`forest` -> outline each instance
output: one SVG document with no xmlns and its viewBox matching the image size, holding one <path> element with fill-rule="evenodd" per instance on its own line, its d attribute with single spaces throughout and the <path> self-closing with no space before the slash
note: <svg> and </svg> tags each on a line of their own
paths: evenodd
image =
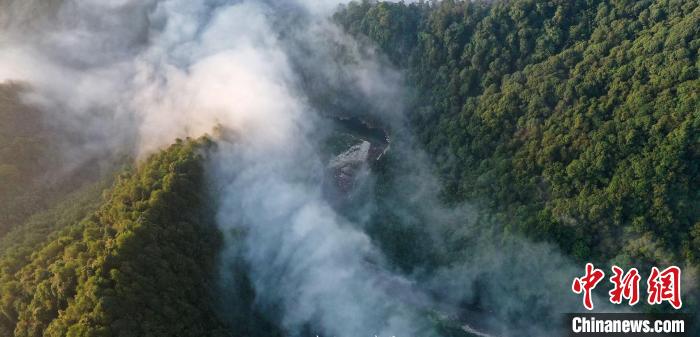
<svg viewBox="0 0 700 337">
<path fill-rule="evenodd" d="M 683 312 L 696 314 L 700 305 L 700 101 L 700 2 L 683 0 L 550 0 L 389 2 L 362 0 L 340 5 L 331 21 L 401 74 L 409 131 L 428 158 L 440 185 L 439 200 L 443 207 L 469 206 L 478 217 L 452 221 L 467 228 L 472 221 L 506 247 L 519 238 L 551 247 L 577 264 L 633 266 L 645 271 L 654 266 L 680 265 L 687 274 Z M 217 208 L 227 200 L 215 195 L 224 188 L 212 181 L 212 158 L 233 139 L 245 138 L 219 127 L 208 136 L 172 139 L 173 144 L 143 157 L 114 153 L 99 155 L 63 171 L 69 159 L 60 156 L 65 134 L 46 121 L 51 116 L 21 98 L 33 89 L 28 82 L 0 81 L 0 337 L 233 336 L 239 337 L 312 335 L 316 326 L 307 322 L 290 334 L 283 304 L 261 305 L 260 274 L 249 262 L 224 264 L 226 245 L 244 245 L 241 232 L 217 226 Z M 469 238 L 458 237 L 459 228 L 449 227 L 452 247 L 433 248 L 425 203 L 397 195 L 398 173 L 409 169 L 397 143 L 372 170 L 376 187 L 372 207 L 338 213 L 358 222 L 371 215 L 362 228 L 395 269 L 421 280 L 434 271 L 470 261 Z M 512 330 L 525 326 L 549 305 L 530 295 L 517 305 L 492 313 L 491 308 L 501 304 L 486 293 L 456 299 L 462 310 L 512 321 Z M 436 336 L 481 336 L 435 311 L 416 309 L 438 326 Z M 226 296 L 219 294 L 224 267 L 233 270 L 235 288 Z M 669 306 L 638 306 L 641 312 L 669 312 Z M 472 282 L 486 290 L 488 281 L 478 278 Z M 402 223 L 409 213 L 418 225 Z M 297 285 L 278 284 L 282 292 Z M 252 171 L 270 170 L 262 164 Z M 362 101 L 348 106 L 371 106 Z M 314 99 L 327 93 L 308 93 Z M 535 308 L 523 314 L 520 306 Z M 392 142 L 402 141 L 397 131 Z M 279 265 L 284 256 L 269 263 Z"/>
<path fill-rule="evenodd" d="M 699 47 L 700 7 L 696 1 L 501 1 L 493 2 L 449 1 L 434 3 L 353 2 L 333 17 L 348 31 L 375 43 L 393 63 L 407 70 L 406 80 L 418 89 L 410 118 L 416 133 L 435 162 L 445 187 L 444 197 L 448 202 L 473 201 L 488 209 L 514 233 L 522 233 L 534 239 L 557 242 L 563 251 L 581 260 L 616 261 L 621 264 L 686 262 L 696 265 L 700 262 L 700 115 Z"/>
<path fill-rule="evenodd" d="M 2 288 L 1 306 L 3 335 L 28 336 L 134 336 L 183 334 L 192 336 L 219 335 L 212 328 L 216 319 L 209 308 L 208 282 L 213 272 L 218 235 L 206 216 L 201 180 L 202 170 L 196 148 L 206 144 L 189 141 L 179 141 L 168 149 L 153 157 L 136 170 L 120 173 L 107 195 L 102 195 L 93 186 L 64 201 L 45 213 L 33 217 L 25 224 L 3 238 L 0 277 Z M 46 236 L 36 230 L 45 227 L 54 228 Z M 92 200 L 105 200 L 96 205 Z"/>
</svg>

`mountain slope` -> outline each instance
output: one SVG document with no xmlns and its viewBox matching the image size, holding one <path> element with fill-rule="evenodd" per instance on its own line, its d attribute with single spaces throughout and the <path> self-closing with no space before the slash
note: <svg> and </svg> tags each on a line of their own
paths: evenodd
<svg viewBox="0 0 700 337">
<path fill-rule="evenodd" d="M 18 83 L 0 83 L 0 237 L 11 228 L 25 219 L 45 203 L 37 183 L 49 160 L 47 153 L 49 135 L 42 126 L 41 116 L 40 112 L 24 104 L 21 99 L 21 93 L 27 89 Z"/>
<path fill-rule="evenodd" d="M 471 200 L 493 211 L 511 231 L 529 234 L 531 238 L 555 241 L 565 251 L 578 258 L 638 264 L 700 262 L 700 93 L 698 49 L 700 45 L 700 4 L 696 1 L 545 1 L 521 0 L 492 2 L 444 1 L 437 4 L 352 3 L 334 17 L 351 33 L 368 37 L 408 72 L 408 82 L 418 89 L 412 111 L 413 126 L 436 162 L 446 186 L 445 196 L 452 201 Z"/>
<path fill-rule="evenodd" d="M 200 151 L 208 142 L 179 141 L 174 145 L 149 159 L 132 172 L 122 174 L 106 196 L 104 203 L 88 217 L 60 228 L 30 254 L 20 246 L 4 252 L 0 265 L 0 283 L 2 287 L 0 325 L 5 335 L 26 336 L 211 336 L 226 335 L 212 308 L 215 302 L 209 297 L 220 239 L 205 203 L 205 188 Z M 30 231 L 34 228 L 30 223 L 25 230 Z"/>
<path fill-rule="evenodd" d="M 123 160 L 120 153 L 102 153 L 100 158 L 87 155 L 79 160 L 62 154 L 66 148 L 83 144 L 86 140 L 71 140 L 73 136 L 50 125 L 49 118 L 53 116 L 27 102 L 26 96 L 33 93 L 30 85 L 8 81 L 0 84 L 0 237 L 24 222 L 32 215 L 46 210 L 64 201 L 65 196 L 107 177 L 113 174 L 113 167 Z"/>
</svg>

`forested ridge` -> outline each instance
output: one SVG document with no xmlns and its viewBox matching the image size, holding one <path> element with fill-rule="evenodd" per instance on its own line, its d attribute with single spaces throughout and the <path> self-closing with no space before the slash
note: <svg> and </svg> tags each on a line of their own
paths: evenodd
<svg viewBox="0 0 700 337">
<path fill-rule="evenodd" d="M 381 48 L 393 63 L 405 70 L 407 83 L 418 90 L 410 111 L 411 124 L 434 161 L 445 186 L 444 197 L 451 202 L 471 201 L 493 212 L 509 233 L 524 233 L 533 239 L 556 242 L 564 251 L 583 261 L 613 261 L 627 265 L 690 263 L 697 265 L 700 259 L 700 91 L 698 50 L 700 46 L 700 3 L 696 1 L 547 1 L 524 0 L 488 2 L 449 0 L 431 3 L 353 2 L 334 16 L 349 32 Z"/>
<path fill-rule="evenodd" d="M 220 244 L 219 233 L 212 223 L 211 212 L 204 202 L 206 196 L 201 156 L 208 141 L 179 141 L 166 150 L 151 157 L 135 169 L 119 175 L 112 188 L 105 190 L 104 201 L 100 206 L 94 188 L 66 201 L 48 214 L 38 216 L 6 236 L 0 244 L 2 255 L 0 262 L 0 334 L 4 336 L 206 336 L 226 335 L 212 308 L 216 302 L 211 297 L 215 260 Z M 42 236 L 36 236 L 43 226 L 55 228 Z M 84 205 L 93 205 L 94 211 Z"/>
</svg>

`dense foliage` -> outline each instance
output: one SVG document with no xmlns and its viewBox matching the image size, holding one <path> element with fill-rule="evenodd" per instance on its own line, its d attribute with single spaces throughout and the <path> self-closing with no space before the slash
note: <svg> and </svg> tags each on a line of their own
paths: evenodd
<svg viewBox="0 0 700 337">
<path fill-rule="evenodd" d="M 0 237 L 12 227 L 27 218 L 45 200 L 39 196 L 37 183 L 46 165 L 47 143 L 48 135 L 42 127 L 40 112 L 22 103 L 20 95 L 25 88 L 15 83 L 1 83 L 0 88 Z"/>
<path fill-rule="evenodd" d="M 581 1 L 531 0 L 483 2 L 446 0 L 435 3 L 351 3 L 334 17 L 347 31 L 375 42 L 396 64 L 406 69 L 408 82 L 418 89 L 410 118 L 420 138 L 433 158 L 446 186 L 445 197 L 454 202 L 468 200 L 494 212 L 509 232 L 526 233 L 529 237 L 557 242 L 563 250 L 580 259 L 642 263 L 700 262 L 700 90 L 698 50 L 700 46 L 700 2 L 676 0 L 610 1 L 592 0 Z"/>
<path fill-rule="evenodd" d="M 64 199 L 65 195 L 113 174 L 113 168 L 119 160 L 116 155 L 104 154 L 103 158 L 87 157 L 79 162 L 66 163 L 66 157 L 61 155 L 62 143 L 66 135 L 48 124 L 43 111 L 26 102 L 26 94 L 31 94 L 31 90 L 26 84 L 11 82 L 0 83 L 0 237 L 32 215 L 55 205 Z M 110 164 L 101 166 L 101 162 Z"/>
<path fill-rule="evenodd" d="M 211 212 L 206 206 L 200 148 L 207 145 L 201 142 L 179 141 L 168 149 L 150 158 L 134 171 L 120 175 L 112 188 L 105 193 L 105 201 L 96 211 L 81 220 L 87 209 L 72 209 L 70 204 L 58 206 L 55 212 L 34 217 L 26 224 L 9 233 L 1 244 L 0 277 L 0 335 L 29 336 L 211 336 L 226 335 L 212 308 L 214 302 L 210 294 L 220 237 L 211 220 Z M 86 201 L 96 193 L 88 191 L 72 200 L 76 208 L 96 204 Z M 40 228 L 54 228 L 41 236 L 34 235 Z"/>
</svg>

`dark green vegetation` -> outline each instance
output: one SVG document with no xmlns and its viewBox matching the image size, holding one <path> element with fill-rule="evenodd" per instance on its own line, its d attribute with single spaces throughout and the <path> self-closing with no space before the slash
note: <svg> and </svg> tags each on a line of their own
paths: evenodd
<svg viewBox="0 0 700 337">
<path fill-rule="evenodd" d="M 335 20 L 356 36 L 363 36 L 380 47 L 393 63 L 405 69 L 408 83 L 417 89 L 410 116 L 413 127 L 434 161 L 445 185 L 444 197 L 450 202 L 470 201 L 493 213 L 508 233 L 523 233 L 534 239 L 557 242 L 561 249 L 580 260 L 607 261 L 644 266 L 651 264 L 690 263 L 697 266 L 700 261 L 700 90 L 698 50 L 700 46 L 700 1 L 669 1 L 543 1 L 527 0 L 480 2 L 444 0 L 438 4 L 352 3 L 335 15 Z"/>
<path fill-rule="evenodd" d="M 65 195 L 83 187 L 86 183 L 101 180 L 101 176 L 113 174 L 111 169 L 104 170 L 94 158 L 81 163 L 80 167 L 66 169 L 66 159 L 59 156 L 59 143 L 62 139 L 60 133 L 47 125 L 41 111 L 23 102 L 22 95 L 30 90 L 27 86 L 19 83 L 6 82 L 0 84 L 0 237 L 17 225 L 22 223 L 33 214 L 53 206 L 65 198 Z M 105 162 L 116 163 L 116 161 L 103 158 Z"/>
<path fill-rule="evenodd" d="M 207 141 L 179 141 L 168 149 L 150 158 L 136 169 L 120 175 L 112 188 L 104 192 L 104 201 L 98 206 L 100 186 L 82 191 L 54 209 L 36 216 L 7 235 L 0 244 L 0 336 L 36 336 L 213 336 L 226 335 L 212 308 L 210 293 L 220 240 L 219 232 L 212 226 L 211 211 L 205 204 L 206 197 L 200 148 L 209 146 Z"/>
<path fill-rule="evenodd" d="M 0 85 L 0 236 L 7 232 L 14 224 L 21 222 L 38 209 L 40 204 L 46 199 L 39 196 L 38 190 L 42 189 L 40 180 L 42 172 L 46 171 L 47 138 L 49 137 L 41 126 L 41 116 L 39 112 L 23 104 L 19 96 L 23 88 L 20 84 L 5 83 Z"/>
</svg>

